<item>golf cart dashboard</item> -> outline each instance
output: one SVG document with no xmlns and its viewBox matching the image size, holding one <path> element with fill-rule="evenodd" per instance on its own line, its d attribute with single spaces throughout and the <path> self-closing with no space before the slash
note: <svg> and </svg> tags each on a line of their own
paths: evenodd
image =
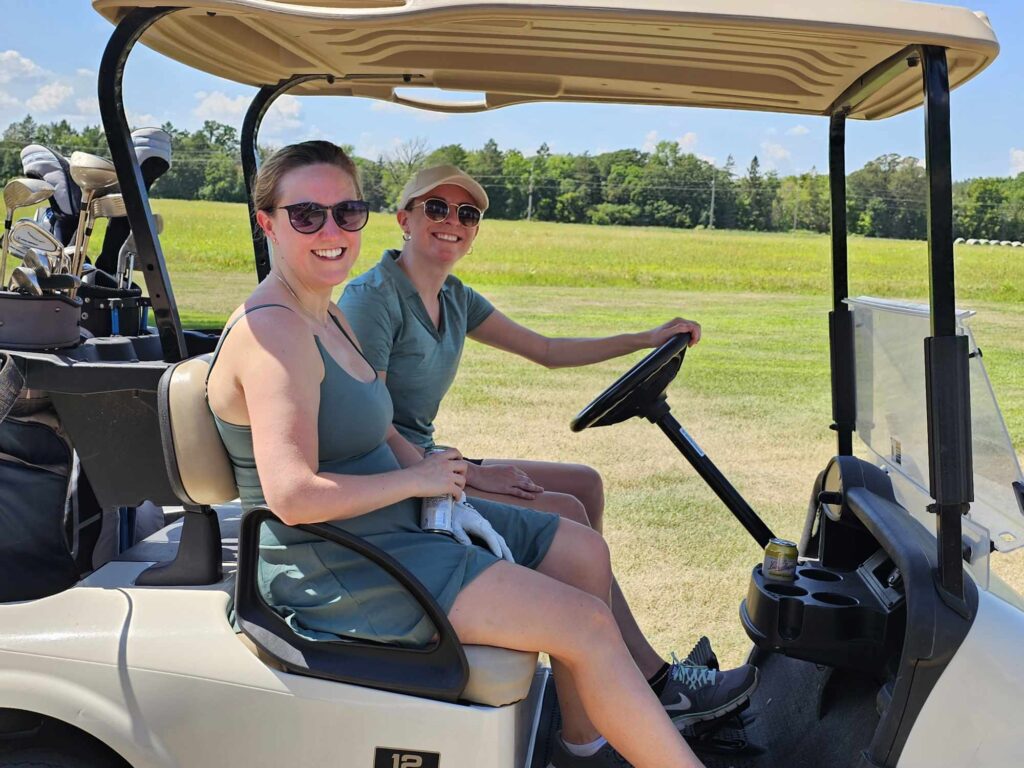
<svg viewBox="0 0 1024 768">
<path fill-rule="evenodd" d="M 742 624 L 749 637 L 761 648 L 832 667 L 853 669 L 889 676 L 910 660 L 932 657 L 934 642 L 942 642 L 947 628 L 935 614 L 949 612 L 949 602 L 935 585 L 934 574 L 936 570 L 934 536 L 896 503 L 889 480 L 881 470 L 859 459 L 846 456 L 833 458 L 818 480 L 810 513 L 815 532 L 805 544 L 793 580 L 778 580 L 766 576 L 760 564 L 753 569 L 747 596 L 740 609 Z M 969 583 L 967 604 L 977 599 L 976 589 Z M 953 605 L 954 614 L 966 607 Z"/>
</svg>

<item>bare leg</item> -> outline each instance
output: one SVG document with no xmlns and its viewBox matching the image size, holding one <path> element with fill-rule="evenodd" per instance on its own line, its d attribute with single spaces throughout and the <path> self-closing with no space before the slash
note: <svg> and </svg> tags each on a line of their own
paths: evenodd
<svg viewBox="0 0 1024 768">
<path fill-rule="evenodd" d="M 514 464 L 524 471 L 538 484 L 546 489 L 533 500 L 466 488 L 468 495 L 549 512 L 591 527 L 600 532 L 604 506 L 603 484 L 599 474 L 591 468 L 583 465 L 521 460 L 487 459 L 484 463 Z M 617 581 L 613 579 L 611 594 L 611 605 L 617 624 L 629 650 L 644 676 L 649 679 L 664 665 L 664 660 L 649 643 L 638 624 Z M 589 499 L 589 505 L 582 500 Z"/>
<path fill-rule="evenodd" d="M 567 733 L 595 733 L 590 723 L 637 768 L 693 768 L 701 765 L 680 736 L 634 664 L 605 602 L 611 573 L 605 548 L 604 569 L 596 568 L 593 559 L 605 545 L 597 536 L 574 525 L 560 525 L 552 548 L 541 567 L 562 558 L 553 571 L 581 583 L 577 586 L 502 561 L 485 570 L 458 595 L 449 617 L 461 641 L 531 651 L 547 651 L 564 671 L 556 674 L 556 685 L 567 688 L 567 701 L 580 701 L 586 712 L 562 710 Z M 582 552 L 589 561 L 587 568 L 578 568 L 566 552 Z"/>
<path fill-rule="evenodd" d="M 513 459 L 484 459 L 482 464 L 510 464 L 519 468 L 546 491 L 571 495 L 578 499 L 584 508 L 590 527 L 599 532 L 603 531 L 603 516 L 605 504 L 603 481 L 599 472 L 588 466 L 579 464 Z M 519 499 L 517 503 L 526 506 L 530 506 L 527 500 Z"/>
</svg>

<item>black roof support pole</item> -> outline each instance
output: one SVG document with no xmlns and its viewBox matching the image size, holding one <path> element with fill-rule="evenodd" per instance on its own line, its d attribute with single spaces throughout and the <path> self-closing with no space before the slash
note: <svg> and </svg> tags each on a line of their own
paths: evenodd
<svg viewBox="0 0 1024 768">
<path fill-rule="evenodd" d="M 271 267 L 269 249 L 260 229 L 256 222 L 256 212 L 253 201 L 254 185 L 259 166 L 258 133 L 262 120 L 276 99 L 296 85 L 313 80 L 325 79 L 332 84 L 335 76 L 324 74 L 297 76 L 282 80 L 277 85 L 261 87 L 250 104 L 243 121 L 240 144 L 243 175 L 246 189 L 257 276 L 260 283 L 268 276 Z"/>
<path fill-rule="evenodd" d="M 922 46 L 921 51 L 925 97 L 925 137 L 928 184 L 928 238 L 930 286 L 931 334 L 924 343 L 929 450 L 929 479 L 937 525 L 939 577 L 944 591 L 957 601 L 962 601 L 964 593 L 962 519 L 973 499 L 973 481 L 968 350 L 967 338 L 956 333 L 952 213 L 952 187 L 948 69 L 945 49 L 933 46 Z"/>
<path fill-rule="evenodd" d="M 136 241 L 138 264 L 144 274 L 165 361 L 174 362 L 185 358 L 187 354 L 181 325 L 143 180 L 124 111 L 122 82 L 125 63 L 135 43 L 152 24 L 175 9 L 162 7 L 133 10 L 119 22 L 104 51 L 98 77 L 98 93 L 100 114 L 126 208 L 128 220 Z"/>
<path fill-rule="evenodd" d="M 833 304 L 829 316 L 830 357 L 832 390 L 832 429 L 837 432 L 837 454 L 852 455 L 852 435 L 855 428 L 856 408 L 852 312 L 844 302 L 848 295 L 847 225 L 846 200 L 845 145 L 846 111 L 841 110 L 831 116 L 829 139 L 829 173 L 831 208 L 831 251 Z"/>
</svg>

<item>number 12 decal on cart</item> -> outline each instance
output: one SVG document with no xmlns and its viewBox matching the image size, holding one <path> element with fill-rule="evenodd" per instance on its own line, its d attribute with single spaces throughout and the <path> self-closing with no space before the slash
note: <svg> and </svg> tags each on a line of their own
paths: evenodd
<svg viewBox="0 0 1024 768">
<path fill-rule="evenodd" d="M 373 768 L 439 768 L 439 753 L 420 752 L 393 748 L 382 748 L 378 747 L 375 752 Z"/>
</svg>

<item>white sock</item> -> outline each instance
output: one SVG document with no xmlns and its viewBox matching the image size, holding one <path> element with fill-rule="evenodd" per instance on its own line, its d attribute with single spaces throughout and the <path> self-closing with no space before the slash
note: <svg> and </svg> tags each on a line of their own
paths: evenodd
<svg viewBox="0 0 1024 768">
<path fill-rule="evenodd" d="M 599 736 L 596 740 L 586 744 L 579 745 L 568 742 L 563 738 L 562 743 L 571 754 L 577 757 L 589 757 L 597 753 L 608 742 L 603 736 Z"/>
</svg>

